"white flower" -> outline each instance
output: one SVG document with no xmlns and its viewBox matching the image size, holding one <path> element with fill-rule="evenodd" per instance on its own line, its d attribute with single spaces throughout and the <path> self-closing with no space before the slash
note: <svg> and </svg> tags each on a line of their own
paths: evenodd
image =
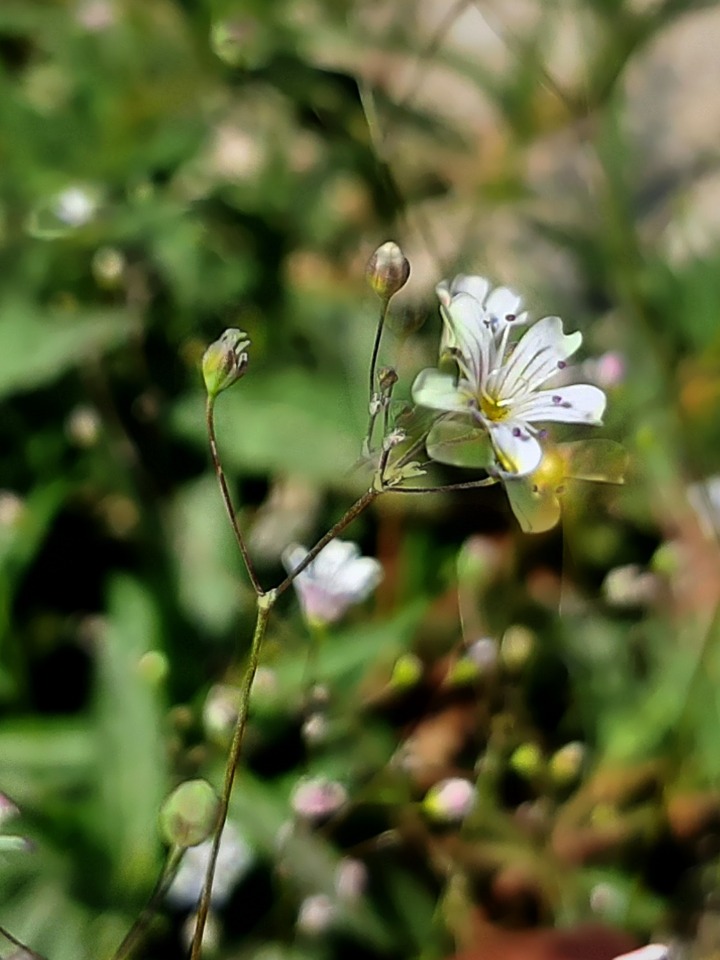
<svg viewBox="0 0 720 960">
<path fill-rule="evenodd" d="M 331 624 L 341 619 L 350 606 L 362 602 L 375 589 L 382 579 L 382 566 L 376 559 L 360 556 L 360 550 L 356 543 L 336 539 L 330 542 L 307 567 L 293 581 L 305 616 L 311 622 L 319 624 Z M 282 558 L 288 573 L 292 574 L 307 556 L 308 551 L 303 547 L 294 543 L 284 551 Z"/>
<path fill-rule="evenodd" d="M 447 329 L 446 337 L 460 370 L 459 379 L 435 369 L 426 369 L 419 374 L 413 386 L 413 398 L 418 404 L 440 411 L 464 415 L 481 432 L 474 438 L 482 444 L 483 434 L 489 439 L 488 468 L 503 475 L 523 476 L 535 471 L 543 457 L 534 424 L 548 422 L 599 424 L 605 408 L 605 395 L 598 387 L 586 384 L 573 384 L 552 389 L 541 389 L 549 379 L 565 368 L 567 360 L 580 346 L 582 339 L 580 332 L 565 336 L 560 318 L 551 316 L 538 321 L 514 344 L 510 345 L 510 334 L 516 325 L 517 314 L 509 312 L 502 317 L 498 308 L 516 310 L 520 301 L 511 291 L 499 287 L 483 300 L 463 289 L 442 305 Z M 472 281 L 480 293 L 480 278 L 465 278 Z"/>
<path fill-rule="evenodd" d="M 222 834 L 213 882 L 211 900 L 214 907 L 222 907 L 228 900 L 236 884 L 249 869 L 254 859 L 253 852 L 237 828 L 228 820 Z M 187 849 L 177 872 L 167 893 L 168 900 L 180 909 L 196 907 L 201 895 L 212 848 L 212 839 Z"/>
<path fill-rule="evenodd" d="M 81 187 L 69 187 L 60 193 L 56 198 L 54 204 L 54 212 L 58 219 L 68 226 L 77 227 L 83 226 L 93 218 L 97 209 L 97 201 L 87 190 Z"/>
<path fill-rule="evenodd" d="M 466 294 L 474 298 L 485 312 L 485 321 L 496 335 L 511 321 L 517 326 L 525 323 L 528 316 L 527 312 L 520 312 L 522 301 L 521 297 L 509 288 L 503 287 L 492 288 L 488 280 L 481 276 L 459 274 L 450 282 L 443 280 L 435 288 L 441 306 L 440 310 L 443 321 L 443 331 L 440 350 L 441 357 L 457 347 L 450 308 L 455 297 L 460 294 Z"/>
<path fill-rule="evenodd" d="M 660 944 L 651 944 L 644 947 L 619 956 L 613 960 L 666 960 L 669 954 L 668 946 Z"/>
</svg>

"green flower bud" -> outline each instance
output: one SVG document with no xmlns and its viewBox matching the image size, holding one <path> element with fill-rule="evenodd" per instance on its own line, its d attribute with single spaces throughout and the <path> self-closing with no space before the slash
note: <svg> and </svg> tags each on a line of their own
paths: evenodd
<svg viewBox="0 0 720 960">
<path fill-rule="evenodd" d="M 544 761 L 542 752 L 536 743 L 525 743 L 516 748 L 510 757 L 509 764 L 511 768 L 519 775 L 527 779 L 532 779 L 542 772 L 544 765 Z"/>
<path fill-rule="evenodd" d="M 413 653 L 404 653 L 395 662 L 390 679 L 390 685 L 395 688 L 406 689 L 415 686 L 421 678 L 423 670 L 423 665 L 421 660 Z"/>
<path fill-rule="evenodd" d="M 251 345 L 246 333 L 234 328 L 230 328 L 223 333 L 220 338 L 211 344 L 204 353 L 202 361 L 202 371 L 206 389 L 209 397 L 213 399 L 221 392 L 234 384 L 245 372 L 248 362 L 247 348 Z"/>
<path fill-rule="evenodd" d="M 500 649 L 501 662 L 505 668 L 513 672 L 523 669 L 531 655 L 535 644 L 535 634 L 527 626 L 517 624 L 508 627 L 503 636 Z"/>
<path fill-rule="evenodd" d="M 391 240 L 379 246 L 371 257 L 366 268 L 366 276 L 369 284 L 382 301 L 387 301 L 405 285 L 410 275 L 410 264 L 399 246 Z"/>
<path fill-rule="evenodd" d="M 170 845 L 184 848 L 198 845 L 208 838 L 216 827 L 219 809 L 219 800 L 212 786 L 205 780 L 197 779 L 181 783 L 166 800 L 160 812 L 160 826 L 163 837 Z"/>
</svg>

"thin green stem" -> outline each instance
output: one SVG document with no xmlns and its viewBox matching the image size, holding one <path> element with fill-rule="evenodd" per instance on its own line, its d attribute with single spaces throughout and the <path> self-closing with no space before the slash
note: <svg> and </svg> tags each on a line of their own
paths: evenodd
<svg viewBox="0 0 720 960">
<path fill-rule="evenodd" d="M 500 482 L 494 477 L 490 477 L 479 480 L 435 486 L 419 487 L 396 487 L 390 488 L 389 492 L 398 493 L 433 493 L 448 492 L 458 490 L 471 489 L 490 486 Z"/>
<path fill-rule="evenodd" d="M 264 591 L 259 581 L 243 535 L 239 527 L 233 506 L 229 489 L 219 454 L 215 430 L 214 413 L 214 398 L 208 396 L 206 404 L 206 423 L 212 460 L 218 482 L 225 507 L 227 513 L 250 580 L 257 597 L 263 597 Z"/>
<path fill-rule="evenodd" d="M 176 874 L 184 853 L 184 848 L 174 847 L 170 851 L 162 871 L 157 881 L 154 889 L 147 903 L 113 955 L 112 960 L 124 960 L 132 954 L 133 950 L 139 946 L 148 929 L 151 922 L 161 905 Z"/>
<path fill-rule="evenodd" d="M 247 667 L 241 687 L 238 714 L 226 766 L 217 824 L 199 906 L 191 948 L 190 960 L 200 960 L 203 936 L 211 903 L 212 888 L 221 839 L 226 820 L 237 767 L 240 757 L 248 720 L 251 690 L 258 666 L 263 641 L 265 636 L 268 620 L 277 595 L 277 591 L 271 590 L 257 597 L 257 617 Z"/>
<path fill-rule="evenodd" d="M 375 392 L 375 380 L 377 360 L 384 326 L 388 311 L 389 299 L 384 299 L 376 331 L 371 359 L 369 375 L 369 396 L 371 400 Z"/>
<path fill-rule="evenodd" d="M 313 547 L 299 565 L 282 582 L 275 590 L 275 595 L 279 596 L 286 591 L 301 572 L 305 570 L 326 545 L 337 536 L 376 499 L 382 491 L 371 488 L 359 498 L 333 526 Z"/>
</svg>

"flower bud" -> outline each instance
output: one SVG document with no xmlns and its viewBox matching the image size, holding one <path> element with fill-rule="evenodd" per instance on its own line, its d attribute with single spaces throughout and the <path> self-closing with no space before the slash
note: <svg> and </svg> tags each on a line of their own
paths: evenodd
<svg viewBox="0 0 720 960">
<path fill-rule="evenodd" d="M 336 918 L 336 908 L 329 896 L 321 893 L 307 897 L 301 902 L 297 920 L 297 928 L 301 933 L 311 936 L 317 936 L 327 931 Z"/>
<path fill-rule="evenodd" d="M 518 624 L 509 626 L 503 636 L 500 651 L 501 660 L 504 667 L 512 672 L 520 670 L 525 666 L 532 653 L 535 641 L 535 635 L 528 627 Z"/>
<path fill-rule="evenodd" d="M 386 302 L 406 284 L 410 274 L 410 264 L 399 246 L 391 240 L 379 246 L 371 257 L 366 268 L 366 275 L 368 282 L 380 299 Z"/>
<path fill-rule="evenodd" d="M 382 366 L 377 373 L 377 378 L 378 386 L 381 392 L 387 394 L 395 385 L 398 381 L 398 375 L 395 369 L 389 366 Z"/>
<path fill-rule="evenodd" d="M 406 653 L 399 656 L 393 667 L 390 679 L 390 685 L 395 688 L 406 689 L 415 686 L 421 678 L 423 670 L 423 664 L 419 657 L 412 653 Z"/>
<path fill-rule="evenodd" d="M 357 901 L 363 894 L 367 886 L 368 878 L 367 868 L 362 861 L 351 857 L 343 857 L 337 866 L 334 877 L 334 889 L 339 899 L 348 902 Z"/>
<path fill-rule="evenodd" d="M 296 785 L 291 797 L 291 807 L 297 816 L 308 821 L 317 822 L 325 820 L 337 812 L 349 800 L 346 788 L 338 782 L 319 777 L 302 781 Z"/>
<path fill-rule="evenodd" d="M 197 779 L 181 783 L 166 800 L 160 812 L 160 826 L 163 837 L 171 845 L 185 848 L 198 845 L 209 837 L 217 824 L 219 801 L 215 791 L 206 780 Z"/>
<path fill-rule="evenodd" d="M 573 741 L 566 744 L 554 753 L 550 759 L 548 766 L 550 775 L 554 783 L 560 786 L 568 786 L 574 783 L 579 777 L 581 773 L 586 754 L 586 749 L 584 744 L 578 741 Z"/>
<path fill-rule="evenodd" d="M 202 371 L 206 389 L 209 397 L 213 399 L 221 392 L 234 384 L 245 372 L 248 362 L 247 349 L 250 345 L 250 341 L 244 332 L 234 328 L 230 328 L 223 333 L 220 338 L 211 344 L 206 350 L 202 359 Z"/>
<path fill-rule="evenodd" d="M 474 806 L 475 800 L 475 792 L 473 784 L 467 780 L 460 778 L 449 778 L 436 783 L 427 793 L 422 803 L 423 810 L 432 819 L 438 822 L 445 823 L 459 822 L 464 819 Z"/>
<path fill-rule="evenodd" d="M 532 779 L 542 772 L 544 765 L 543 755 L 537 744 L 528 742 L 517 747 L 510 757 L 509 762 L 511 769 L 520 776 L 528 780 Z"/>
</svg>

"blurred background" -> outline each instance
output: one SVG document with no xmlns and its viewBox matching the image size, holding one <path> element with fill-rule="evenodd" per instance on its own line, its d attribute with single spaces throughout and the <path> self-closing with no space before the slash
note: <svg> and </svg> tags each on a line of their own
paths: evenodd
<svg viewBox="0 0 720 960">
<path fill-rule="evenodd" d="M 720 941 L 720 450 L 720 5 L 695 0 L 1 0 L 0 37 L 0 791 L 11 800 L 0 841 L 0 924 L 50 960 L 109 959 L 151 892 L 164 858 L 156 817 L 164 796 L 183 779 L 202 776 L 219 783 L 255 609 L 209 465 L 199 364 L 204 348 L 228 326 L 241 326 L 252 339 L 249 373 L 217 403 L 219 444 L 263 583 L 278 583 L 288 542 L 313 543 L 364 488 L 352 470 L 366 426 L 367 372 L 379 305 L 363 279 L 367 258 L 387 238 L 400 242 L 413 267 L 409 284 L 395 300 L 381 358 L 397 366 L 399 410 L 417 370 L 436 361 L 440 325 L 433 286 L 458 272 L 481 274 L 521 292 L 533 317 L 555 312 L 584 334 L 582 373 L 610 395 L 603 436 L 623 443 L 630 457 L 625 486 L 567 484 L 561 526 L 544 535 L 522 535 L 500 488 L 422 497 L 387 495 L 347 531 L 386 571 L 376 595 L 321 639 L 311 636 L 289 591 L 273 616 L 257 683 L 244 762 L 233 798 L 225 887 L 216 897 L 207 953 L 222 958 L 525 957 L 607 960 L 651 937 L 675 942 L 679 957 L 717 957 Z M 166 900 L 136 957 L 182 957 L 198 882 L 191 872 Z M 470 812 L 426 800 L 449 777 L 477 784 Z M 304 808 L 299 784 L 343 800 L 322 813 Z M 468 478 L 455 470 L 434 469 L 439 483 Z M 8 940 L 0 956 L 20 956 Z"/>
</svg>

